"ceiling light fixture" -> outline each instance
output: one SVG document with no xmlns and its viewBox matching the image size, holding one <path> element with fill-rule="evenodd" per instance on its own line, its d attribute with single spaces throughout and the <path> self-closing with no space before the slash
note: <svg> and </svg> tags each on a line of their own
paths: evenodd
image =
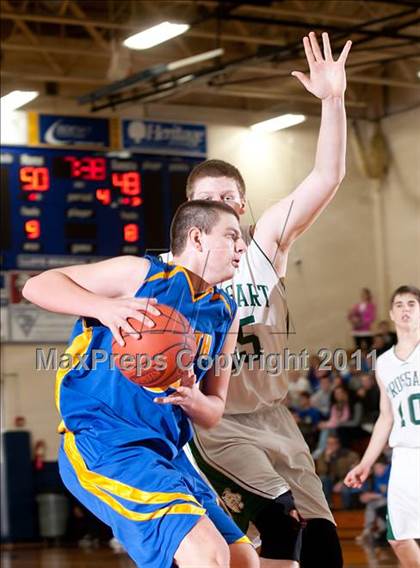
<svg viewBox="0 0 420 568">
<path fill-rule="evenodd" d="M 131 36 L 124 40 L 123 45 L 131 49 L 135 49 L 139 50 L 148 49 L 175 37 L 180 35 L 188 30 L 190 26 L 187 24 L 177 24 L 166 21 Z"/>
<path fill-rule="evenodd" d="M 15 90 L 0 98 L 1 112 L 8 112 L 13 111 L 28 103 L 37 97 L 38 97 L 39 93 L 38 91 L 27 91 Z"/>
<path fill-rule="evenodd" d="M 301 123 L 306 120 L 306 116 L 301 114 L 285 114 L 277 117 L 253 124 L 249 127 L 254 131 L 268 133 L 287 128 Z"/>
</svg>

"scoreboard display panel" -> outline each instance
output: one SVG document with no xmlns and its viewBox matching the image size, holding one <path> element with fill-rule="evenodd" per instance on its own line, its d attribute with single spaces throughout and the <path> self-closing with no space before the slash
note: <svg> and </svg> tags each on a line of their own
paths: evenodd
<svg viewBox="0 0 420 568">
<path fill-rule="evenodd" d="M 169 245 L 169 229 L 172 216 L 179 204 L 185 201 L 185 189 L 187 176 L 199 159 L 73 150 L 3 146 L 1 153 L 1 225 L 2 263 L 4 269 L 28 268 L 41 269 L 60 264 L 79 262 L 127 254 L 143 255 L 146 251 L 167 249 Z"/>
</svg>

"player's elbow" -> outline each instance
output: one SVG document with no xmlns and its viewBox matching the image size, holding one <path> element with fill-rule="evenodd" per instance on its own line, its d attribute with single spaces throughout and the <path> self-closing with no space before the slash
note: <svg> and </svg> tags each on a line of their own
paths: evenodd
<svg viewBox="0 0 420 568">
<path fill-rule="evenodd" d="M 222 415 L 221 413 L 212 413 L 212 414 L 201 421 L 199 425 L 203 428 L 207 430 L 211 429 L 218 425 L 221 419 Z"/>
<path fill-rule="evenodd" d="M 29 278 L 24 285 L 21 292 L 23 297 L 27 300 L 31 302 L 35 302 L 37 287 L 38 289 L 38 282 L 37 275 L 33 277 Z"/>
</svg>

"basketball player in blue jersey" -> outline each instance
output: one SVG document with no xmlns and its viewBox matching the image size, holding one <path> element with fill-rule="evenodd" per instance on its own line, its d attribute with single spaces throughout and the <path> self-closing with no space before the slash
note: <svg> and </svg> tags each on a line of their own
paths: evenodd
<svg viewBox="0 0 420 568">
<path fill-rule="evenodd" d="M 213 429 L 206 430 L 196 424 L 193 451 L 199 466 L 214 486 L 238 523 L 245 531 L 251 520 L 258 529 L 261 539 L 261 568 L 342 568 L 342 555 L 334 520 L 326 500 L 307 445 L 285 403 L 288 387 L 287 372 L 273 376 L 259 363 L 261 354 L 283 354 L 288 342 L 289 318 L 284 281 L 286 275 L 289 252 L 300 235 L 310 227 L 334 197 L 344 176 L 346 145 L 346 119 L 344 95 L 346 87 L 345 63 L 352 43 L 347 41 L 338 59 L 333 59 L 328 33 L 322 35 L 322 49 L 314 32 L 302 40 L 310 73 L 292 72 L 311 94 L 320 99 L 322 108 L 320 129 L 313 169 L 293 191 L 265 210 L 253 227 L 243 227 L 248 247 L 232 280 L 221 285 L 237 301 L 240 324 L 237 347 L 243 363 L 229 385 L 224 416 Z M 246 211 L 245 181 L 233 165 L 220 160 L 209 160 L 193 168 L 187 183 L 187 198 L 226 203 L 241 215 Z M 282 193 L 276 180 L 271 192 Z M 301 516 L 307 521 L 304 527 L 300 522 Z"/>
<path fill-rule="evenodd" d="M 387 537 L 403 568 L 420 568 L 420 549 L 416 541 L 420 536 L 420 289 L 414 286 L 404 285 L 395 290 L 391 298 L 390 317 L 394 323 L 398 339 L 397 344 L 379 356 L 376 363 L 376 377 L 380 392 L 380 414 L 372 433 L 371 439 L 360 463 L 349 472 L 344 481 L 347 486 L 359 489 L 369 476 L 372 467 L 388 442 L 392 450 L 392 462 L 387 499 Z"/>
<path fill-rule="evenodd" d="M 238 327 L 235 302 L 214 284 L 231 278 L 245 248 L 236 214 L 228 205 L 197 201 L 184 204 L 176 213 L 171 228 L 171 246 L 175 263 L 167 264 L 155 258 L 120 257 L 93 264 L 73 266 L 50 270 L 32 278 L 26 283 L 23 293 L 28 300 L 50 311 L 81 316 L 75 326 L 67 352 L 72 356 L 72 366 L 57 373 L 56 402 L 62 418 L 60 428 L 63 438 L 59 458 L 60 473 L 65 484 L 75 497 L 100 519 L 112 527 L 114 534 L 137 565 L 143 568 L 170 568 L 175 565 L 184 568 L 203 566 L 210 568 L 258 568 L 259 560 L 251 544 L 229 516 L 217 505 L 214 493 L 185 456 L 183 446 L 189 441 L 192 432 L 191 421 L 205 428 L 213 427 L 223 414 L 230 371 L 203 370 L 194 365 L 195 374 L 183 377 L 181 386 L 167 389 L 157 396 L 156 390 L 142 387 L 125 378 L 118 368 L 109 364 L 109 360 L 94 364 L 96 349 L 111 354 L 113 337 L 123 345 L 123 332 L 134 333 L 128 318 L 142 319 L 145 326 L 151 327 L 156 302 L 173 306 L 187 318 L 195 332 L 206 338 L 206 356 L 233 353 Z"/>
</svg>

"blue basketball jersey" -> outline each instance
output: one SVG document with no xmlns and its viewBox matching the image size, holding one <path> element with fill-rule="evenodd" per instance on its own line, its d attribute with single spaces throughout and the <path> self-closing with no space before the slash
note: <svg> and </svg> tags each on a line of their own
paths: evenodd
<svg viewBox="0 0 420 568">
<path fill-rule="evenodd" d="M 89 433 L 98 441 L 115 447 L 139 443 L 158 448 L 160 453 L 169 459 L 175 457 L 180 449 L 191 437 L 192 432 L 189 418 L 179 406 L 156 404 L 153 400 L 158 389 L 147 389 L 128 380 L 117 367 L 111 355 L 113 338 L 109 329 L 98 321 L 81 318 L 76 323 L 66 352 L 72 360 L 71 368 L 63 368 L 57 373 L 56 390 L 56 403 L 62 417 L 61 432 L 69 431 L 75 434 Z M 196 358 L 203 355 L 214 358 L 221 350 L 236 312 L 236 304 L 223 290 L 213 287 L 200 294 L 195 293 L 187 272 L 183 267 L 165 263 L 153 257 L 147 257 L 151 264 L 147 276 L 135 296 L 156 298 L 159 303 L 172 306 L 186 317 L 195 333 L 198 347 Z M 198 382 L 204 377 L 205 372 L 195 365 L 194 369 Z"/>
</svg>

